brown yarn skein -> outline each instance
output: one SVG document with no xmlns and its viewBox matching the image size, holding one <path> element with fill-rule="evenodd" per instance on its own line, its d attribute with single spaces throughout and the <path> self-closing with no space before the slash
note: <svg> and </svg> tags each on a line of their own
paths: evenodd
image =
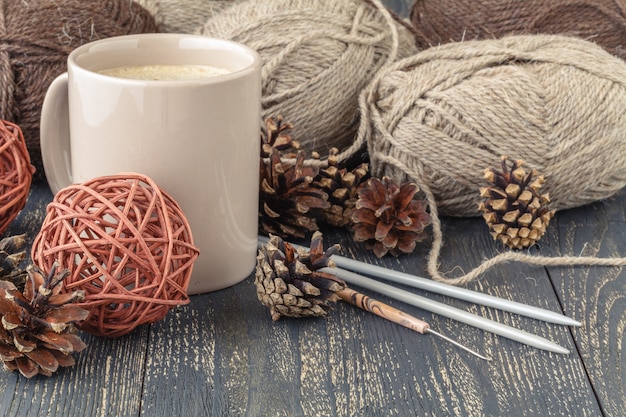
<svg viewBox="0 0 626 417">
<path fill-rule="evenodd" d="M 141 7 L 128 0 L 66 0 L 44 1 L 3 0 L 0 16 L 0 118 L 10 121 L 19 125 L 23 132 L 33 165 L 36 167 L 38 180 L 44 177 L 39 141 L 39 128 L 41 109 L 47 88 L 54 78 L 65 71 L 67 56 L 75 48 L 82 44 L 102 38 L 134 33 L 156 32 L 156 25 L 151 15 Z"/>
<path fill-rule="evenodd" d="M 413 35 L 407 26 L 394 19 L 379 1 L 353 0 L 267 0 L 238 3 L 207 21 L 200 31 L 201 34 L 238 41 L 258 51 L 262 59 L 262 118 L 281 116 L 294 125 L 293 134 L 306 151 L 314 150 L 323 155 L 332 147 L 343 149 L 353 142 L 358 122 L 358 97 L 362 89 L 369 84 L 378 70 L 396 57 L 403 57 L 417 52 Z"/>
<path fill-rule="evenodd" d="M 416 0 L 412 8 L 410 18 L 415 28 L 422 33 L 425 39 L 425 46 L 464 40 L 491 39 L 513 34 L 559 34 L 577 37 L 595 42 L 613 54 L 626 60 L 626 0 L 446 0 Z"/>
<path fill-rule="evenodd" d="M 626 185 L 626 64 L 591 42 L 558 35 L 508 36 L 502 39 L 453 43 L 431 48 L 383 69 L 368 92 L 364 115 L 369 124 L 366 133 L 373 175 L 388 174 L 400 180 L 408 177 L 433 193 L 440 213 L 455 216 L 478 216 L 479 188 L 488 185 L 482 175 L 485 168 L 498 166 L 501 155 L 524 160 L 529 168 L 537 169 L 547 179 L 542 191 L 548 192 L 555 210 L 571 208 L 609 197 Z"/>
</svg>

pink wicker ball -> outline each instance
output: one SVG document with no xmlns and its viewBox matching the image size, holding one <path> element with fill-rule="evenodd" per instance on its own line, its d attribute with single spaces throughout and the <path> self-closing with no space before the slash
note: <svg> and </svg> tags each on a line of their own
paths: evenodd
<svg viewBox="0 0 626 417">
<path fill-rule="evenodd" d="M 91 312 L 79 327 L 83 330 L 99 336 L 118 337 L 128 333 L 140 325 L 161 320 L 172 307 L 188 303 L 187 289 L 194 261 L 200 253 L 194 245 L 190 227 L 179 205 L 148 177 L 139 174 L 125 173 L 120 175 L 100 177 L 79 185 L 72 185 L 59 191 L 47 208 L 47 213 L 40 231 L 33 244 L 31 253 L 34 263 L 45 271 L 50 271 L 56 261 L 59 268 L 67 268 L 71 272 L 64 282 L 64 291 L 84 290 L 86 298 L 79 304 Z"/>
<path fill-rule="evenodd" d="M 19 126 L 10 122 L 4 120 L 0 120 L 0 234 L 4 233 L 10 224 L 24 207 L 27 200 L 35 169 L 32 165 L 22 132 Z"/>
</svg>

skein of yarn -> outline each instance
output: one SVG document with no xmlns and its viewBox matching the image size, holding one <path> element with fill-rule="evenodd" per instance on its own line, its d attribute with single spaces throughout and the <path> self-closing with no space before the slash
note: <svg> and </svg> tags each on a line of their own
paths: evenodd
<svg viewBox="0 0 626 417">
<path fill-rule="evenodd" d="M 160 32 L 181 33 L 193 33 L 198 29 L 211 17 L 217 14 L 236 3 L 243 0 L 135 0 L 142 6 L 152 14 L 158 26 Z"/>
<path fill-rule="evenodd" d="M 379 1 L 357 0 L 264 0 L 238 3 L 207 21 L 199 32 L 205 35 L 233 40 L 247 45 L 258 51 L 263 61 L 262 76 L 262 118 L 281 116 L 294 125 L 293 136 L 298 138 L 302 149 L 309 151 L 314 150 L 323 155 L 332 147 L 343 149 L 353 142 L 359 118 L 358 97 L 362 89 L 369 84 L 379 69 L 394 60 L 417 52 L 413 35 L 408 26 L 392 16 Z"/>
<path fill-rule="evenodd" d="M 425 195 L 431 211 L 433 241 L 426 265 L 432 279 L 454 285 L 462 285 L 479 277 L 488 269 L 500 263 L 515 262 L 546 266 L 626 266 L 626 258 L 601 258 L 585 256 L 535 256 L 516 251 L 507 251 L 487 260 L 466 274 L 454 278 L 446 277 L 439 272 L 439 256 L 444 242 L 439 214 L 455 216 L 478 216 L 479 188 L 488 185 L 483 176 L 484 168 L 498 166 L 501 155 L 526 160 L 526 167 L 533 168 L 545 176 L 544 190 L 549 192 L 553 208 L 558 210 L 578 206 L 611 196 L 626 185 L 626 64 L 593 43 L 575 38 L 555 35 L 507 36 L 500 39 L 453 43 L 431 48 L 382 69 L 370 87 L 363 92 L 360 102 L 363 116 L 358 139 L 347 154 L 367 141 L 373 176 L 389 175 L 397 179 L 414 181 Z"/>
<path fill-rule="evenodd" d="M 0 16 L 0 118 L 19 124 L 22 129 L 33 165 L 37 168 L 37 179 L 42 179 L 44 174 L 39 143 L 39 127 L 41 108 L 47 88 L 54 78 L 66 70 L 66 60 L 69 53 L 77 46 L 100 38 L 135 33 L 156 32 L 156 25 L 151 15 L 143 8 L 128 0 L 66 0 L 44 1 L 3 0 Z"/>
<path fill-rule="evenodd" d="M 415 28 L 423 34 L 426 43 L 422 47 L 463 40 L 491 39 L 513 34 L 559 34 L 577 37 L 595 42 L 613 54 L 626 60 L 626 0 L 479 0 L 416 0 L 412 8 L 410 18 Z"/>
<path fill-rule="evenodd" d="M 364 94 L 367 98 L 363 112 L 368 124 L 364 136 L 367 140 L 373 176 L 389 175 L 399 180 L 411 179 L 423 189 L 431 190 L 440 213 L 453 216 L 478 216 L 479 188 L 488 185 L 483 176 L 484 168 L 499 166 L 501 155 L 526 161 L 526 166 L 543 174 L 547 180 L 542 190 L 549 193 L 554 210 L 571 208 L 609 197 L 626 185 L 626 64 L 591 42 L 557 35 L 509 36 L 498 40 L 472 41 L 442 45 L 401 60 L 382 70 L 374 83 Z"/>
</svg>

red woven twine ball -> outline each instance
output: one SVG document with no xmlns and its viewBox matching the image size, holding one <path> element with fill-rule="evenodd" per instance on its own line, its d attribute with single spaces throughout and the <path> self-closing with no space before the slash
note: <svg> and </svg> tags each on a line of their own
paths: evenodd
<svg viewBox="0 0 626 417">
<path fill-rule="evenodd" d="M 161 320 L 172 307 L 188 303 L 187 289 L 194 261 L 200 253 L 194 245 L 190 227 L 179 205 L 148 177 L 138 174 L 124 174 L 100 177 L 79 185 L 73 185 L 59 191 L 49 206 L 40 233 L 36 236 L 31 253 L 33 261 L 44 271 L 50 271 L 56 261 L 60 268 L 68 268 L 70 273 L 64 282 L 64 291 L 85 290 L 85 300 L 79 304 L 91 312 L 79 327 L 83 330 L 99 336 L 118 337 L 128 333 L 140 325 Z"/>
<path fill-rule="evenodd" d="M 24 207 L 26 203 L 35 169 L 31 164 L 30 158 L 21 129 L 15 124 L 4 120 L 0 120 L 0 234 L 4 233 L 10 224 Z"/>
</svg>

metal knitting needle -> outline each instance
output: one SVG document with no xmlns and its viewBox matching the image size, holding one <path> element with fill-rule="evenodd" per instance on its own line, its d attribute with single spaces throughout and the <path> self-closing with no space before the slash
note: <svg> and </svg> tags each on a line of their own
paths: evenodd
<svg viewBox="0 0 626 417">
<path fill-rule="evenodd" d="M 569 350 L 545 338 L 470 313 L 429 299 L 392 286 L 340 268 L 322 268 L 321 270 L 337 276 L 345 281 L 396 299 L 442 316 L 450 318 L 484 330 L 540 349 L 563 354 L 570 354 Z M 258 246 L 260 247 L 268 241 L 266 237 L 259 236 Z M 335 261 L 335 254 L 331 257 Z"/>
<path fill-rule="evenodd" d="M 338 277 L 347 282 L 379 293 L 434 313 L 510 339 L 524 344 L 556 353 L 569 354 L 569 350 L 545 338 L 470 313 L 429 299 L 412 293 L 340 268 L 333 268 L 327 267 L 319 270 Z"/>
<path fill-rule="evenodd" d="M 560 313 L 497 297 L 471 290 L 442 283 L 397 271 L 339 256 L 333 254 L 332 259 L 338 267 L 379 278 L 447 296 L 513 313 L 550 323 L 580 327 L 581 323 Z"/>
<path fill-rule="evenodd" d="M 338 267 L 379 278 L 447 296 L 517 314 L 551 323 L 564 325 L 581 326 L 580 322 L 556 312 L 493 296 L 420 277 L 394 270 L 358 261 L 337 255 L 333 255 L 332 259 Z M 263 236 L 259 236 L 259 242 L 267 243 L 268 239 Z"/>
<path fill-rule="evenodd" d="M 432 334 L 439 337 L 479 358 L 489 361 L 492 360 L 476 352 L 454 340 L 431 329 L 428 323 L 391 306 L 349 288 L 346 288 L 335 293 L 343 300 L 375 315 L 398 324 L 422 334 Z"/>
</svg>

